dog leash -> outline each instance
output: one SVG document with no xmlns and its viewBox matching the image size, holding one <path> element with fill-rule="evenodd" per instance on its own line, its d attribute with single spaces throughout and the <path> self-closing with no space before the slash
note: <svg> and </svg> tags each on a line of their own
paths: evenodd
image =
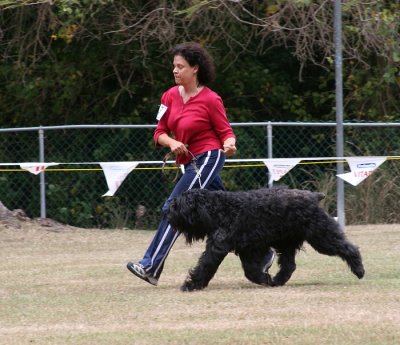
<svg viewBox="0 0 400 345">
<path fill-rule="evenodd" d="M 192 158 L 190 163 L 195 171 L 197 176 L 200 187 L 201 188 L 202 188 L 201 179 L 201 173 L 196 164 L 197 160 L 197 159 L 193 154 L 192 152 L 188 150 L 188 152 L 191 156 Z M 167 178 L 164 172 L 164 168 L 166 163 L 174 154 L 173 152 L 169 152 L 163 157 L 162 173 L 165 179 L 167 179 Z M 178 179 L 179 173 L 179 168 L 173 180 L 174 183 Z M 188 146 L 186 145 L 185 145 L 186 147 Z"/>
</svg>

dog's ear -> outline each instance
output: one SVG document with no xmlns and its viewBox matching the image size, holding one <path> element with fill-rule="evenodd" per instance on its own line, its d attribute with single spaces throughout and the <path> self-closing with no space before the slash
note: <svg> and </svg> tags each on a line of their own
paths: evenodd
<svg viewBox="0 0 400 345">
<path fill-rule="evenodd" d="M 190 210 L 187 214 L 188 220 L 191 226 L 197 227 L 199 225 L 203 228 L 209 229 L 213 223 L 209 211 L 209 199 L 210 195 L 208 190 L 202 189 L 193 189 L 185 193 L 186 201 L 187 205 Z M 202 230 L 206 232 L 206 229 Z"/>
<path fill-rule="evenodd" d="M 197 212 L 196 218 L 198 222 L 202 224 L 207 230 L 211 228 L 213 224 L 213 221 L 210 215 L 208 207 L 207 208 L 205 202 L 200 203 L 196 208 L 196 214 Z"/>
</svg>

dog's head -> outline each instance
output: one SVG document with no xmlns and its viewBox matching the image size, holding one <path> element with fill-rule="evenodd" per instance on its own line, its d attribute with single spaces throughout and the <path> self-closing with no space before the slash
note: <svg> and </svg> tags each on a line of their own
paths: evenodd
<svg viewBox="0 0 400 345">
<path fill-rule="evenodd" d="M 212 225 L 212 220 L 207 208 L 208 203 L 207 201 L 211 192 L 203 189 L 193 189 L 184 192 L 179 196 L 171 201 L 167 216 L 168 221 L 174 229 L 183 233 L 188 244 L 192 243 L 197 240 L 201 240 L 206 237 Z"/>
</svg>

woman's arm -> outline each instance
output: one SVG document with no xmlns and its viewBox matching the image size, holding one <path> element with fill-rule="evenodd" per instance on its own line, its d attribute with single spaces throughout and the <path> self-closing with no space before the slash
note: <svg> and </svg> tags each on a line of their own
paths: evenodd
<svg viewBox="0 0 400 345">
<path fill-rule="evenodd" d="M 188 151 L 186 147 L 183 143 L 172 138 L 166 134 L 165 133 L 160 135 L 159 135 L 157 143 L 162 146 L 167 147 L 169 147 L 172 153 L 173 152 L 175 155 L 180 154 L 184 154 L 188 153 Z"/>
</svg>

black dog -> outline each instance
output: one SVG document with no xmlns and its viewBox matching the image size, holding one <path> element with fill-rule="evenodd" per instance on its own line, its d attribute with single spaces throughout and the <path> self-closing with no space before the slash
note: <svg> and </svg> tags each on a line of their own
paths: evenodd
<svg viewBox="0 0 400 345">
<path fill-rule="evenodd" d="M 287 282 L 296 268 L 295 256 L 305 241 L 321 254 L 340 257 L 347 263 L 353 273 L 361 279 L 365 274 L 359 249 L 348 241 L 338 223 L 319 206 L 319 201 L 324 198 L 324 194 L 302 190 L 273 188 L 241 192 L 212 191 L 197 189 L 187 191 L 172 201 L 169 210 L 168 219 L 172 227 L 184 234 L 187 244 L 207 238 L 206 249 L 199 259 L 197 266 L 190 270 L 187 278 L 181 288 L 182 291 L 200 290 L 206 287 L 227 254 L 232 251 L 239 255 L 246 277 L 254 283 L 269 286 L 281 286 Z M 263 259 L 269 247 L 273 247 L 277 253 L 279 270 L 273 278 L 262 270 Z"/>
</svg>

